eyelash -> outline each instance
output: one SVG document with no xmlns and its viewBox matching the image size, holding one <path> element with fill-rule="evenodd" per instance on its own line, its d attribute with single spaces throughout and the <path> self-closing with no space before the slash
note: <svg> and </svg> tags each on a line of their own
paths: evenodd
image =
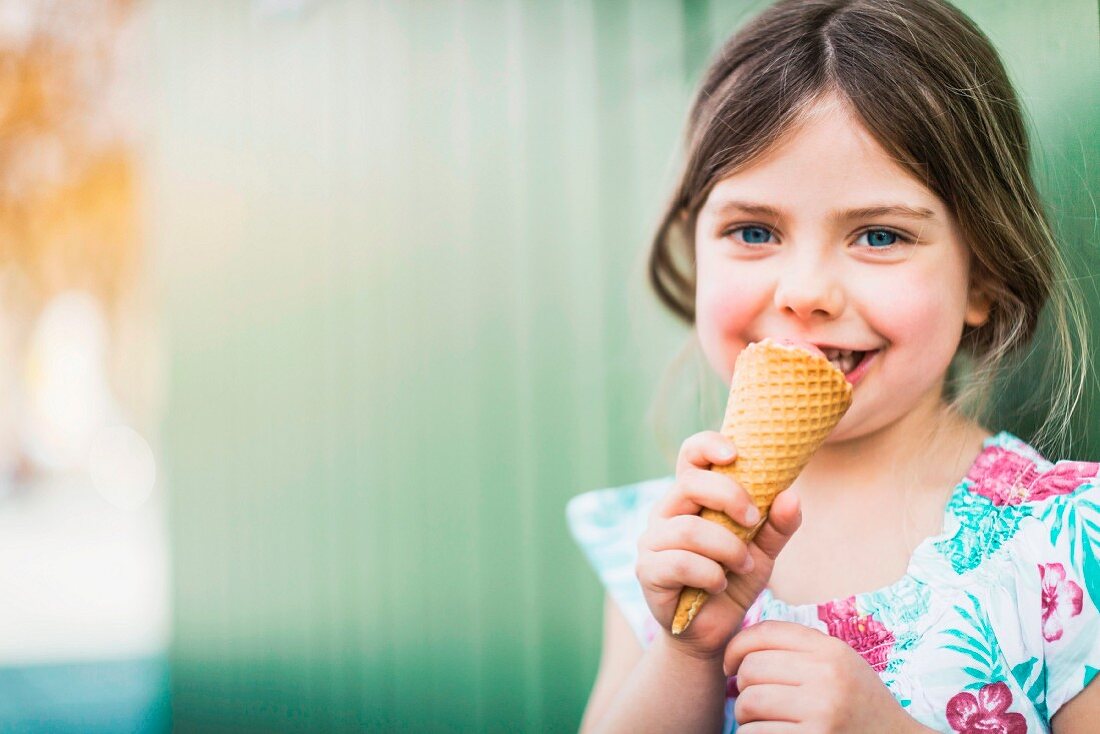
<svg viewBox="0 0 1100 734">
<path fill-rule="evenodd" d="M 913 244 L 914 240 L 900 231 L 887 227 L 877 226 L 863 229 L 857 233 L 857 240 L 873 232 L 885 232 L 895 237 L 897 241 L 888 245 L 873 247 L 868 244 L 865 248 L 877 251 L 889 251 L 901 244 Z M 767 226 L 758 224 L 743 224 L 728 229 L 723 232 L 721 237 L 726 238 L 731 236 L 738 232 L 750 229 L 758 229 L 766 231 L 771 237 L 775 236 L 771 228 Z M 739 242 L 744 245 L 754 247 L 770 244 L 770 242 L 760 243 Z"/>
</svg>

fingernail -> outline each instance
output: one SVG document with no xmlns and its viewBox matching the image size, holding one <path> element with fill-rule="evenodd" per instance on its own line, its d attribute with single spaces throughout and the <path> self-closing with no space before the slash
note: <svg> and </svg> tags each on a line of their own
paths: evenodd
<svg viewBox="0 0 1100 734">
<path fill-rule="evenodd" d="M 745 519 L 749 525 L 754 525 L 760 521 L 761 515 L 757 507 L 750 505 L 745 512 Z"/>
<path fill-rule="evenodd" d="M 751 555 L 745 557 L 746 558 L 740 566 L 739 571 L 742 574 L 746 574 L 750 573 L 753 569 L 755 564 L 753 559 Z"/>
<path fill-rule="evenodd" d="M 731 460 L 734 456 L 734 452 L 731 448 L 725 447 L 719 448 L 716 453 L 716 457 L 720 460 Z"/>
</svg>

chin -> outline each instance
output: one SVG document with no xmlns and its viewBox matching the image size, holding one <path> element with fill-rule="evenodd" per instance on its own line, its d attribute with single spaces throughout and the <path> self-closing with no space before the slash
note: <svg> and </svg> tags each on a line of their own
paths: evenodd
<svg viewBox="0 0 1100 734">
<path fill-rule="evenodd" d="M 840 444 L 852 440 L 863 438 L 882 429 L 886 423 L 874 419 L 878 416 L 869 415 L 854 400 L 852 406 L 830 434 L 826 437 L 825 444 Z"/>
</svg>

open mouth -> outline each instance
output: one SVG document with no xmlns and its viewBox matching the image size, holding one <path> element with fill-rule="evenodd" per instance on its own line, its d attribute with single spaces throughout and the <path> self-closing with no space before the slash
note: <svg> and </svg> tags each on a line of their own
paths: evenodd
<svg viewBox="0 0 1100 734">
<path fill-rule="evenodd" d="M 842 371 L 849 382 L 854 384 L 867 370 L 871 362 L 880 350 L 861 351 L 822 347 L 822 351 L 827 359 L 836 367 Z"/>
</svg>

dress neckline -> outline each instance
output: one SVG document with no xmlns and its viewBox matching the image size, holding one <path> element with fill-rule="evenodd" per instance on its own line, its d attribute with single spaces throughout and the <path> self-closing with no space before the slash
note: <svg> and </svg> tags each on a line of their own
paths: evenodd
<svg viewBox="0 0 1100 734">
<path fill-rule="evenodd" d="M 959 527 L 957 515 L 970 490 L 968 479 L 981 459 L 997 448 L 1016 451 L 1023 442 L 1008 431 L 1002 431 L 985 439 L 980 450 L 971 462 L 967 470 L 954 487 L 944 509 L 942 530 L 939 534 L 927 537 L 916 546 L 909 560 L 905 573 L 897 580 L 879 589 L 861 592 L 845 597 L 800 604 L 791 604 L 775 597 L 768 586 L 763 590 L 753 606 L 762 609 L 777 611 L 785 617 L 817 619 L 817 610 L 821 607 L 855 600 L 857 608 L 860 602 L 872 598 L 891 598 L 907 596 L 914 585 L 927 582 L 933 574 L 934 564 L 947 563 L 935 546 L 954 537 Z"/>
</svg>

